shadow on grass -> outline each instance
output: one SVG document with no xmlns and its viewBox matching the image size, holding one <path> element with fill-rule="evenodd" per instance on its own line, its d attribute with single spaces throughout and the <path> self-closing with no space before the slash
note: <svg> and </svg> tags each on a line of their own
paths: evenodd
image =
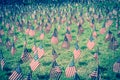
<svg viewBox="0 0 120 80">
<path fill-rule="evenodd" d="M 17 46 L 17 48 L 22 48 L 23 46 L 24 45 L 21 45 Z"/>
<path fill-rule="evenodd" d="M 84 66 L 89 65 L 85 62 L 79 62 L 78 64 L 81 66 Z"/>
<path fill-rule="evenodd" d="M 51 62 L 45 62 L 44 61 L 43 66 L 47 66 L 51 64 Z"/>
<path fill-rule="evenodd" d="M 83 50 L 88 48 L 86 46 L 82 46 L 81 49 Z"/>
<path fill-rule="evenodd" d="M 50 47 L 52 45 L 50 44 L 45 44 L 46 47 Z"/>
<path fill-rule="evenodd" d="M 49 80 L 49 75 L 41 75 L 37 74 L 37 76 L 38 80 Z"/>
</svg>

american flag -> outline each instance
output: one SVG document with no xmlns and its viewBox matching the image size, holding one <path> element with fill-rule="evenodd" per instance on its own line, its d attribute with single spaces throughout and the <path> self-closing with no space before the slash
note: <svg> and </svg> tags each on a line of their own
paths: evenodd
<svg viewBox="0 0 120 80">
<path fill-rule="evenodd" d="M 33 26 L 31 26 L 31 29 L 29 30 L 29 34 L 32 38 L 35 34 L 35 31 Z"/>
<path fill-rule="evenodd" d="M 94 56 L 93 56 L 97 61 L 98 57 L 98 53 L 94 53 Z"/>
<path fill-rule="evenodd" d="M 43 48 L 41 44 L 37 49 L 39 59 L 40 58 L 45 54 L 44 48 Z"/>
<path fill-rule="evenodd" d="M 58 65 L 56 61 L 54 61 L 52 65 L 52 67 L 50 73 L 50 79 L 57 80 L 59 80 L 61 76 L 62 72 Z"/>
<path fill-rule="evenodd" d="M 43 40 L 45 35 L 43 34 L 45 33 L 41 33 L 40 36 L 40 40 Z"/>
<path fill-rule="evenodd" d="M 96 27 L 94 25 L 94 29 L 92 35 L 95 39 L 97 36 Z"/>
<path fill-rule="evenodd" d="M 113 67 L 113 71 L 117 73 L 120 73 L 120 58 L 114 63 Z"/>
<path fill-rule="evenodd" d="M 76 71 L 76 69 L 74 65 L 74 60 L 72 60 L 66 69 L 65 72 L 67 78 L 72 77 L 75 75 Z"/>
<path fill-rule="evenodd" d="M 62 44 L 62 48 L 64 48 L 69 49 L 70 47 L 70 43 L 68 41 L 67 37 L 65 35 L 64 42 Z"/>
<path fill-rule="evenodd" d="M 31 62 L 32 58 L 32 55 L 31 57 L 30 52 L 29 54 L 27 48 L 25 48 L 23 53 L 21 57 L 22 61 L 25 62 L 29 61 L 30 60 Z"/>
<path fill-rule="evenodd" d="M 54 44 L 58 44 L 58 40 L 57 33 L 57 29 L 55 27 L 54 32 L 51 39 L 51 43 Z"/>
<path fill-rule="evenodd" d="M 30 29 L 28 27 L 25 31 L 25 35 L 26 33 L 28 36 Z"/>
<path fill-rule="evenodd" d="M 105 24 L 106 27 L 110 27 L 112 25 L 113 21 L 112 20 L 108 20 Z"/>
<path fill-rule="evenodd" d="M 91 78 L 97 79 L 97 78 L 98 74 L 97 76 L 97 71 L 93 71 L 90 75 Z"/>
<path fill-rule="evenodd" d="M 75 72 L 74 79 L 75 80 L 80 80 L 80 78 L 78 74 L 76 73 Z"/>
<path fill-rule="evenodd" d="M 35 54 L 35 55 L 30 64 L 30 67 L 32 71 L 35 71 L 40 64 L 38 60 L 38 54 Z"/>
<path fill-rule="evenodd" d="M 100 30 L 100 34 L 104 34 L 106 31 L 105 22 Z"/>
<path fill-rule="evenodd" d="M 55 50 L 53 48 L 52 50 L 53 60 L 55 60 L 58 56 Z"/>
<path fill-rule="evenodd" d="M 1 70 L 3 70 L 5 64 L 4 57 L 1 61 Z"/>
<path fill-rule="evenodd" d="M 7 37 L 6 40 L 6 48 L 9 49 L 10 49 L 11 45 L 10 39 Z"/>
<path fill-rule="evenodd" d="M 87 41 L 87 46 L 89 50 L 92 50 L 93 49 L 95 45 L 94 39 L 91 35 L 88 42 Z"/>
<path fill-rule="evenodd" d="M 33 45 L 32 50 L 35 54 L 36 49 L 37 51 L 37 46 L 35 45 Z"/>
<path fill-rule="evenodd" d="M 72 41 L 72 37 L 69 30 L 67 28 L 66 34 L 65 34 L 68 40 L 68 41 Z"/>
<path fill-rule="evenodd" d="M 78 59 L 80 55 L 80 51 L 78 43 L 76 41 L 74 52 L 73 50 L 74 55 L 74 59 Z"/>
<path fill-rule="evenodd" d="M 92 72 L 89 76 L 94 80 L 101 80 L 100 72 L 99 65 L 98 65 L 97 69 Z"/>
<path fill-rule="evenodd" d="M 14 42 L 13 42 L 11 50 L 11 54 L 14 55 L 16 51 Z"/>
<path fill-rule="evenodd" d="M 112 36 L 112 32 L 109 30 L 105 38 L 105 41 L 107 41 L 111 40 Z"/>
<path fill-rule="evenodd" d="M 22 75 L 21 71 L 22 73 L 20 66 L 21 65 L 18 65 L 15 71 L 14 70 L 9 78 L 9 80 L 22 80 Z"/>
</svg>

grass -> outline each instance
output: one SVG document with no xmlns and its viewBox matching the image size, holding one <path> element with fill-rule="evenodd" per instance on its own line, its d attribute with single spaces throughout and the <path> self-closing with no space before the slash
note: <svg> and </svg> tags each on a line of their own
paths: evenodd
<svg viewBox="0 0 120 80">
<path fill-rule="evenodd" d="M 79 44 L 78 42 L 81 52 L 81 54 L 79 59 L 75 60 L 75 64 L 76 68 L 81 80 L 90 80 L 89 74 L 97 67 L 96 62 L 93 57 L 94 52 L 96 51 L 97 47 L 99 47 L 100 54 L 99 55 L 99 61 L 101 69 L 101 74 L 102 80 L 118 80 L 120 79 L 116 78 L 115 74 L 112 70 L 112 67 L 114 63 L 117 59 L 119 57 L 120 47 L 115 51 L 115 55 L 114 52 L 112 50 L 108 49 L 108 42 L 106 43 L 104 42 L 105 34 L 100 34 L 99 31 L 101 28 L 103 24 L 103 20 L 100 24 L 96 20 L 95 23 L 96 27 L 98 36 L 99 37 L 95 39 L 95 42 L 96 44 L 93 50 L 88 50 L 88 48 L 86 46 L 88 40 L 91 34 L 92 30 L 90 27 L 89 23 L 85 20 L 85 22 L 82 26 L 84 30 L 83 34 L 80 36 L 79 37 Z M 77 27 L 78 26 L 74 23 L 70 26 L 71 28 L 71 32 L 70 32 L 72 36 L 72 40 L 70 43 L 70 49 L 68 50 L 61 48 L 62 43 L 64 39 L 64 35 L 66 31 L 66 25 L 64 24 L 60 24 L 61 28 L 58 32 L 58 35 L 59 41 L 58 45 L 52 45 L 50 41 L 54 28 L 58 26 L 57 24 L 53 24 L 51 30 L 48 35 L 45 32 L 45 37 L 44 41 L 40 41 L 39 38 L 39 31 L 36 31 L 36 35 L 35 36 L 36 40 L 36 44 L 38 47 L 41 43 L 42 42 L 44 50 L 45 50 L 45 54 L 40 60 L 39 58 L 40 65 L 33 73 L 32 79 L 35 80 L 37 80 L 37 74 L 41 75 L 43 75 L 39 77 L 45 78 L 44 77 L 44 76 L 48 76 L 51 68 L 52 66 L 52 48 L 53 46 L 59 56 L 58 57 L 56 60 L 62 70 L 62 75 L 60 79 L 61 80 L 73 80 L 73 78 L 66 78 L 65 74 L 65 70 L 67 66 L 70 62 L 73 56 L 74 45 L 76 41 Z M 12 56 L 9 50 L 7 50 L 5 46 L 0 46 L 0 48 L 3 52 L 6 62 L 6 65 L 4 65 L 8 68 L 7 72 L 6 70 L 2 71 L 0 69 L 0 74 L 1 80 L 5 80 L 8 79 L 8 78 L 11 73 L 16 67 L 23 51 L 24 33 L 25 32 L 17 32 L 18 38 L 18 40 L 16 44 L 15 43 L 16 51 L 15 55 Z M 31 55 L 33 56 L 33 53 L 31 49 L 34 43 L 34 41 L 33 37 L 27 36 L 27 44 L 28 42 L 27 48 L 28 48 Z M 29 62 L 22 64 L 21 65 L 23 76 L 26 77 L 29 71 Z M 115 20 L 111 27 L 110 28 L 112 31 L 115 37 L 117 37 L 116 34 L 117 34 L 115 26 Z M 3 36 L 3 40 L 5 40 L 7 32 L 7 29 L 5 32 L 5 35 Z M 117 39 L 119 43 L 120 41 L 120 39 L 118 38 Z M 12 36 L 10 36 L 11 41 L 12 40 Z M 85 13 L 86 11 L 86 6 L 84 12 Z M 6 29 L 5 26 L 4 25 L 4 30 Z M 85 17 L 84 17 L 85 19 L 87 18 Z M 4 43 L 6 42 L 4 41 L 3 41 Z M 63 6 L 62 8 L 64 8 Z M 44 80 L 46 79 L 42 79 Z M 79 10 L 79 7 L 78 8 Z"/>
</svg>

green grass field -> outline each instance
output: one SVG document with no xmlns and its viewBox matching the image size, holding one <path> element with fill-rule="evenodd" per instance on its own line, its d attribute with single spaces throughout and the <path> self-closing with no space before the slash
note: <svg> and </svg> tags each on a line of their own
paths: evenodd
<svg viewBox="0 0 120 80">
<path fill-rule="evenodd" d="M 81 52 L 80 58 L 76 60 L 74 60 L 77 71 L 80 77 L 80 80 L 91 80 L 89 76 L 89 74 L 97 68 L 97 64 L 94 58 L 93 59 L 93 55 L 97 49 L 98 46 L 99 48 L 99 57 L 100 73 L 102 80 L 119 80 L 116 76 L 116 75 L 113 71 L 113 65 L 116 60 L 120 57 L 120 47 L 114 51 L 109 49 L 108 50 L 108 46 L 109 42 L 105 42 L 105 37 L 107 32 L 104 34 L 100 34 L 100 30 L 102 27 L 104 22 L 104 18 L 101 22 L 97 22 L 99 21 L 95 20 L 96 31 L 98 36 L 95 40 L 95 47 L 91 50 L 88 49 L 86 45 L 88 41 L 92 31 L 90 24 L 86 19 L 86 15 L 85 14 L 87 9 L 84 6 L 83 14 L 85 22 L 84 23 L 82 26 L 84 30 L 83 34 L 80 35 L 78 39 L 78 42 Z M 42 44 L 45 51 L 45 53 L 43 57 L 39 59 L 40 65 L 33 73 L 32 80 L 38 80 L 37 75 L 37 74 L 45 76 L 48 76 L 50 72 L 50 70 L 52 66 L 52 48 L 53 46 L 59 56 L 58 57 L 56 60 L 60 67 L 62 71 L 62 74 L 60 80 L 73 80 L 73 78 L 66 78 L 65 74 L 65 70 L 68 65 L 72 59 L 74 54 L 73 53 L 74 48 L 75 50 L 74 44 L 76 43 L 77 31 L 78 27 L 76 23 L 74 21 L 70 26 L 71 29 L 70 32 L 72 36 L 72 40 L 70 43 L 70 49 L 63 49 L 61 46 L 64 39 L 64 35 L 66 32 L 66 24 L 60 24 L 61 28 L 62 29 L 58 30 L 58 35 L 59 43 L 56 45 L 51 44 L 51 37 L 53 33 L 55 27 L 58 28 L 58 23 L 52 24 L 52 27 L 49 33 L 47 35 L 45 32 L 45 37 L 43 41 L 42 42 L 39 38 L 40 34 L 40 31 L 36 30 L 36 33 L 34 37 L 30 37 L 29 35 L 26 36 L 27 40 L 27 48 L 29 49 L 29 53 L 33 56 L 34 55 L 31 49 L 34 44 L 34 38 L 36 39 L 36 43 L 37 47 L 41 44 Z M 5 67 L 11 69 L 9 70 L 5 70 L 1 71 L 0 69 L 0 80 L 8 80 L 8 78 L 11 73 L 16 67 L 23 51 L 24 35 L 25 35 L 24 32 L 18 32 L 17 30 L 17 26 L 15 26 L 15 30 L 17 34 L 18 38 L 18 40 L 15 44 L 16 49 L 16 53 L 12 56 L 10 50 L 7 50 L 5 46 L 5 45 L 1 45 L 0 48 L 3 52 L 4 57 L 6 62 Z M 119 44 L 120 44 L 120 38 L 117 37 L 117 31 L 118 31 L 115 27 L 116 23 L 114 17 L 113 20 L 113 24 L 109 27 L 111 28 L 107 28 L 107 31 L 110 30 L 112 31 Z M 25 78 L 30 70 L 29 69 L 29 63 L 30 63 L 29 61 L 26 63 L 21 64 L 21 66 L 24 79 Z M 2 38 L 4 44 L 5 44 L 5 39 L 7 38 L 6 33 L 7 35 L 7 31 L 6 27 L 1 24 L 0 25 L 4 27 L 4 31 L 5 33 L 3 37 Z M 81 5 L 80 5 L 77 7 L 78 11 L 73 15 L 79 16 L 79 13 L 81 9 Z M 65 9 L 67 10 L 68 9 L 69 11 L 69 8 L 66 9 L 66 6 L 61 6 L 61 10 Z M 11 39 L 12 42 L 13 37 L 11 36 L 8 37 Z M 29 19 L 29 14 L 26 19 L 25 20 Z M 45 15 L 44 14 L 44 19 L 47 20 Z M 74 6 L 76 5 L 72 5 L 73 9 L 74 9 Z M 36 27 L 34 23 L 32 23 L 35 27 Z M 47 80 L 45 79 L 39 79 L 42 80 Z M 56 16 L 57 16 L 57 14 L 53 15 Z M 10 24 L 13 24 L 11 21 Z M 30 21 L 32 22 L 32 18 Z M 48 11 L 46 10 L 45 10 L 46 12 Z M 39 19 L 38 22 L 40 22 Z"/>
</svg>

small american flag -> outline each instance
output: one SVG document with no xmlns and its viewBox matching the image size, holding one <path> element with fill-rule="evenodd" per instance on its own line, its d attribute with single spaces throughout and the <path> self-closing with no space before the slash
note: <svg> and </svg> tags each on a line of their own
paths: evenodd
<svg viewBox="0 0 120 80">
<path fill-rule="evenodd" d="M 58 56 L 55 50 L 53 48 L 52 50 L 53 60 L 55 60 Z"/>
<path fill-rule="evenodd" d="M 16 51 L 14 42 L 13 42 L 11 50 L 11 54 L 14 55 Z"/>
<path fill-rule="evenodd" d="M 40 36 L 40 40 L 43 40 L 45 35 L 43 34 L 45 33 L 41 33 Z"/>
<path fill-rule="evenodd" d="M 92 50 L 93 49 L 95 45 L 94 39 L 91 35 L 88 42 L 87 41 L 87 46 L 89 50 Z"/>
<path fill-rule="evenodd" d="M 39 59 L 40 58 L 45 54 L 44 48 L 43 48 L 41 44 L 37 49 Z"/>
<path fill-rule="evenodd" d="M 93 71 L 90 75 L 91 78 L 97 78 L 98 74 L 97 76 L 97 71 Z"/>
<path fill-rule="evenodd" d="M 110 27 L 112 25 L 113 21 L 112 20 L 108 20 L 105 24 L 106 27 Z"/>
<path fill-rule="evenodd" d="M 98 58 L 98 53 L 95 53 L 93 57 L 97 60 Z"/>
<path fill-rule="evenodd" d="M 23 53 L 21 57 L 22 61 L 25 62 L 29 61 L 30 60 L 31 62 L 32 58 L 32 55 L 31 57 L 30 52 L 29 54 L 27 48 L 25 48 Z"/>
<path fill-rule="evenodd" d="M 71 35 L 69 30 L 67 28 L 66 34 L 65 34 L 68 40 L 68 41 L 72 41 L 72 35 Z"/>
<path fill-rule="evenodd" d="M 22 75 L 20 65 L 18 65 L 15 71 L 14 70 L 9 78 L 9 80 L 22 80 Z"/>
<path fill-rule="evenodd" d="M 54 44 L 58 44 L 58 40 L 57 33 L 57 29 L 55 27 L 54 32 L 51 39 L 51 43 Z"/>
<path fill-rule="evenodd" d="M 31 26 L 31 29 L 29 30 L 29 34 L 32 38 L 35 34 L 35 31 L 33 26 Z"/>
<path fill-rule="evenodd" d="M 68 48 L 70 48 L 70 44 L 66 36 L 65 35 L 64 42 L 62 44 L 62 48 L 70 49 Z"/>
<path fill-rule="evenodd" d="M 38 60 L 38 54 L 35 54 L 35 55 L 30 64 L 30 67 L 32 71 L 35 71 L 40 64 Z"/>
<path fill-rule="evenodd" d="M 59 80 L 61 76 L 62 72 L 58 65 L 56 61 L 54 61 L 52 65 L 52 68 L 50 72 L 50 79 L 57 80 Z"/>
<path fill-rule="evenodd" d="M 1 61 L 1 70 L 3 70 L 5 64 L 4 57 Z"/>
<path fill-rule="evenodd" d="M 112 36 L 112 32 L 109 30 L 105 38 L 105 41 L 107 41 L 111 40 Z"/>
<path fill-rule="evenodd" d="M 72 60 L 66 69 L 65 72 L 67 78 L 74 76 L 76 72 L 76 69 L 74 65 L 74 60 Z"/>
<path fill-rule="evenodd" d="M 78 59 L 80 55 L 80 51 L 78 43 L 76 41 L 75 46 L 75 48 L 73 52 L 74 54 L 74 59 Z"/>
<path fill-rule="evenodd" d="M 94 25 L 94 29 L 92 35 L 94 38 L 98 38 L 97 37 L 96 27 Z"/>
<path fill-rule="evenodd" d="M 104 34 L 106 31 L 105 23 L 104 23 L 102 28 L 100 30 L 100 34 Z"/>
</svg>

